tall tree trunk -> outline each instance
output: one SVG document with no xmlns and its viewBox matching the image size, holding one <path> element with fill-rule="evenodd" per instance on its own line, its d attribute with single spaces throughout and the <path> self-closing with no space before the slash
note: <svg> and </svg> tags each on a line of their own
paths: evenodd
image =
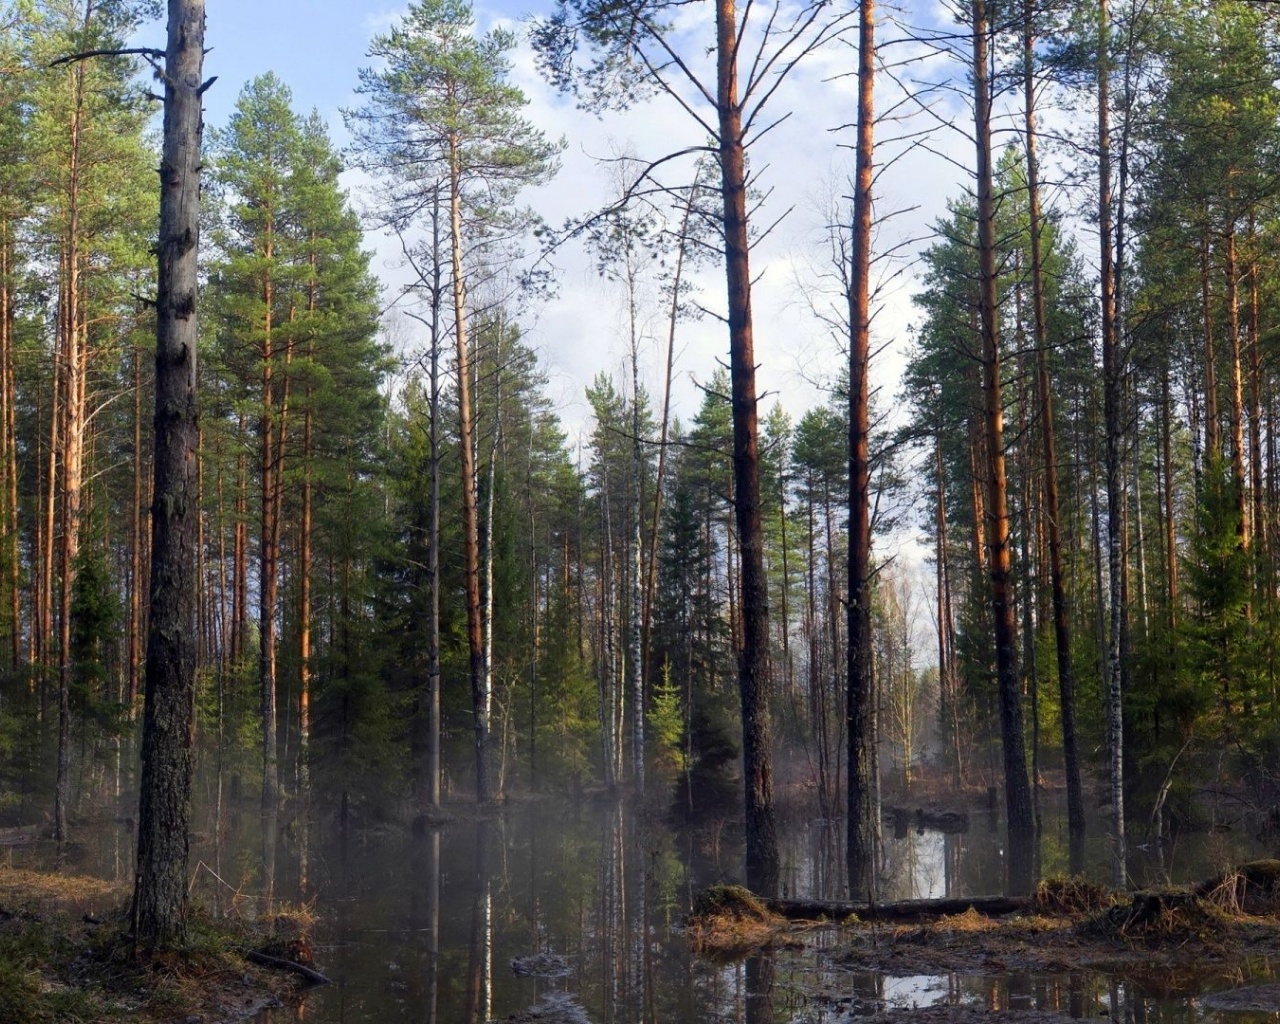
<svg viewBox="0 0 1280 1024">
<path fill-rule="evenodd" d="M 40 518 L 40 604 L 37 655 L 41 667 L 42 687 L 47 673 L 53 640 L 54 553 L 56 530 L 57 487 L 62 444 L 62 382 L 65 375 L 63 360 L 56 352 L 50 389 L 48 425 L 49 445 L 41 497 L 43 503 Z"/>
<path fill-rule="evenodd" d="M 1178 575 L 1178 556 L 1176 542 L 1176 514 L 1174 500 L 1174 467 L 1172 453 L 1172 422 L 1173 416 L 1169 366 L 1165 365 L 1162 376 L 1161 421 L 1161 447 L 1164 470 L 1163 479 L 1164 492 L 1163 497 L 1166 558 L 1165 566 L 1167 591 L 1167 624 L 1171 634 L 1177 629 Z"/>
<path fill-rule="evenodd" d="M 945 745 L 951 761 L 953 789 L 959 791 L 963 778 L 959 710 L 958 678 L 955 666 L 950 563 L 948 555 L 945 478 L 942 447 L 942 434 L 940 430 L 935 436 L 936 516 L 936 576 L 941 734 L 949 740 Z"/>
<path fill-rule="evenodd" d="M 16 392 L 13 374 L 13 352 L 15 315 L 13 281 L 13 223 L 7 218 L 0 222 L 0 500 L 3 504 L 3 515 L 0 519 L 0 529 L 5 539 L 5 584 L 7 588 L 10 643 L 10 669 L 16 671 L 21 663 L 20 574 L 18 537 L 20 529 L 17 480 L 18 470 L 16 452 Z"/>
<path fill-rule="evenodd" d="M 262 299 L 265 307 L 262 343 L 259 488 L 260 492 L 259 583 L 259 657 L 258 661 L 263 769 L 261 808 L 264 817 L 275 812 L 279 803 L 279 780 L 277 738 L 277 695 L 276 662 L 277 647 L 276 610 L 278 599 L 279 524 L 276 517 L 278 506 L 276 495 L 279 484 L 278 475 L 282 467 L 282 453 L 277 450 L 274 316 L 275 294 L 274 267 L 274 222 L 268 213 L 263 258 Z M 264 848 L 264 864 L 275 855 Z M 264 844 L 270 841 L 264 829 Z"/>
<path fill-rule="evenodd" d="M 1034 822 L 1027 770 L 1011 571 L 1011 549 L 1004 450 L 1000 357 L 997 318 L 995 208 L 991 151 L 991 92 L 988 43 L 989 27 L 986 0 L 973 0 L 973 62 L 977 164 L 979 273 L 979 314 L 983 351 L 982 365 L 987 449 L 988 572 L 994 625 L 1005 786 L 1008 838 L 1008 887 L 1013 894 L 1029 893 L 1034 880 Z"/>
<path fill-rule="evenodd" d="M 858 108 L 852 234 L 853 261 L 848 299 L 849 355 L 849 480 L 848 484 L 849 544 L 847 623 L 846 703 L 848 754 L 847 777 L 847 876 L 851 897 L 875 899 L 875 837 L 872 803 L 872 747 L 871 712 L 872 683 L 870 470 L 869 437 L 870 287 L 874 137 L 875 15 L 874 0 L 860 0 L 859 11 Z"/>
<path fill-rule="evenodd" d="M 734 504 L 740 554 L 743 639 L 739 660 L 739 685 L 742 715 L 746 834 L 746 880 L 751 890 L 769 895 L 776 891 L 779 879 L 779 859 L 773 797 L 769 662 L 768 587 L 763 564 L 763 532 L 761 519 L 757 397 L 752 324 L 744 135 L 737 83 L 738 33 L 735 0 L 716 0 L 718 138 L 723 206 L 733 428 Z"/>
<path fill-rule="evenodd" d="M 302 809 L 299 830 L 299 888 L 305 892 L 308 885 L 308 863 L 311 802 L 310 746 L 311 742 L 312 634 L 313 510 L 313 486 L 314 430 L 313 389 L 309 377 L 304 390 L 301 461 L 303 470 L 300 497 L 298 586 L 299 590 L 299 615 L 298 794 Z M 318 260 L 313 251 L 307 302 L 310 325 L 314 325 L 318 302 Z M 316 356 L 314 326 L 310 326 L 304 355 L 313 363 Z M 318 240 L 313 236 L 310 243 L 314 246 Z"/>
<path fill-rule="evenodd" d="M 1246 478 L 1246 455 L 1244 439 L 1244 398 L 1243 361 L 1238 292 L 1238 269 L 1236 247 L 1236 228 L 1233 220 L 1225 231 L 1225 282 L 1229 340 L 1231 353 L 1231 396 L 1229 420 L 1232 438 L 1232 474 L 1236 512 L 1236 533 L 1239 546 L 1246 551 L 1250 544 L 1250 522 Z"/>
<path fill-rule="evenodd" d="M 502 330 L 500 320 L 495 332 L 495 386 L 493 416 L 493 433 L 486 475 L 484 523 L 480 539 L 480 561 L 482 568 L 483 704 L 481 712 L 486 721 L 491 721 L 493 688 L 494 559 L 493 537 L 495 504 L 496 464 L 501 435 L 501 340 Z M 502 766 L 505 761 L 505 740 L 500 745 L 500 766 L 495 789 L 499 794 L 504 787 Z M 475 387 L 479 390 L 478 373 Z"/>
<path fill-rule="evenodd" d="M 191 786 L 195 676 L 195 551 L 198 506 L 195 500 L 195 451 L 198 420 L 196 389 L 199 197 L 201 110 L 204 15 L 204 0 L 170 0 L 166 64 L 157 311 L 156 396 L 152 562 L 137 861 L 131 920 L 136 941 L 145 948 L 177 943 L 185 931 L 189 810 Z"/>
<path fill-rule="evenodd" d="M 454 326 L 458 380 L 459 426 L 461 461 L 465 594 L 469 655 L 469 667 L 472 695 L 477 801 L 483 804 L 492 799 L 488 708 L 491 700 L 486 685 L 482 612 L 481 608 L 475 436 L 472 421 L 471 376 L 463 273 L 460 144 L 456 137 L 449 139 L 450 182 L 450 237 Z"/>
<path fill-rule="evenodd" d="M 441 699 L 440 626 L 440 575 L 439 552 L 440 530 L 440 377 L 441 312 L 443 298 L 440 226 L 440 188 L 438 182 L 433 193 L 432 220 L 433 249 L 430 333 L 430 405 L 429 416 L 430 478 L 429 541 L 427 569 L 429 594 L 426 770 L 427 778 L 425 792 L 430 809 L 440 808 Z"/>
<path fill-rule="evenodd" d="M 632 375 L 631 442 L 631 500 L 629 504 L 631 563 L 629 577 L 629 622 L 631 689 L 633 724 L 633 781 L 638 792 L 643 794 L 645 786 L 645 683 L 644 666 L 647 660 L 643 631 L 643 606 L 642 583 L 644 576 L 642 529 L 643 481 L 643 461 L 640 412 L 640 393 L 638 349 L 639 340 L 633 287 L 629 286 L 631 318 L 631 371 Z"/>
<path fill-rule="evenodd" d="M 1035 0 L 1024 0 L 1024 101 L 1033 302 L 1037 380 L 1044 465 L 1047 533 L 1068 810 L 1069 869 L 1073 875 L 1084 872 L 1084 838 L 1086 829 L 1080 760 L 1075 719 L 1075 685 L 1071 655 L 1071 642 L 1061 546 L 1061 515 L 1051 381 L 1048 369 L 1048 344 L 1042 245 L 1043 220 L 1041 215 L 1037 135 L 1035 115 L 1034 41 Z"/>
<path fill-rule="evenodd" d="M 80 535 L 85 427 L 85 337 L 81 304 L 81 209 L 82 143 L 84 128 L 84 63 L 76 62 L 71 68 L 73 103 L 71 120 L 66 203 L 67 221 L 63 243 L 63 274 L 61 306 L 59 313 L 63 393 L 60 409 L 62 418 L 62 465 L 59 512 L 61 531 L 58 547 L 58 572 L 60 577 L 58 619 L 58 655 L 59 713 L 54 835 L 59 842 L 66 840 L 71 780 L 70 748 L 71 630 L 71 608 Z"/>
<path fill-rule="evenodd" d="M 1205 416 L 1205 446 L 1207 459 L 1213 459 L 1222 455 L 1216 377 L 1216 360 L 1213 336 L 1213 315 L 1211 282 L 1209 231 L 1207 223 L 1203 230 L 1199 252 L 1203 340 Z"/>
<path fill-rule="evenodd" d="M 1253 513 L 1253 534 L 1262 551 L 1267 551 L 1267 512 L 1263 480 L 1263 450 L 1261 416 L 1262 362 L 1260 330 L 1260 291 L 1256 228 L 1252 216 L 1249 222 L 1247 257 L 1248 262 L 1250 342 L 1249 351 L 1250 358 L 1248 415 L 1250 428 L 1250 495 Z"/>
<path fill-rule="evenodd" d="M 245 654 L 245 642 L 247 638 L 248 608 L 248 468 L 247 443 L 237 444 L 236 469 L 236 491 L 234 513 L 233 540 L 231 653 L 231 663 L 238 665 Z M 246 437 L 245 419 L 242 413 L 237 421 L 237 437 L 243 441 Z"/>
<path fill-rule="evenodd" d="M 660 529 L 667 451 L 669 436 L 675 340 L 681 305 L 680 298 L 691 221 L 698 186 L 695 180 L 685 195 L 677 241 L 676 257 L 671 286 L 671 295 L 667 317 L 667 338 L 663 398 L 651 524 L 645 570 L 644 603 L 642 618 L 642 632 L 643 678 L 649 678 L 648 660 L 650 655 L 652 609 L 656 584 L 658 557 L 657 552 Z"/>
<path fill-rule="evenodd" d="M 1107 0 L 1099 0 L 1097 15 L 1099 44 L 1098 61 L 1099 228 L 1100 232 L 1105 454 L 1110 615 L 1107 652 L 1107 728 L 1111 802 L 1112 884 L 1121 889 L 1126 881 L 1126 852 L 1124 814 L 1123 685 L 1124 611 L 1123 489 L 1122 476 L 1123 427 L 1122 408 L 1123 371 L 1121 345 L 1116 314 L 1116 283 L 1113 258 L 1112 235 L 1109 86 L 1110 64 L 1108 56 L 1109 24 Z M 1206 307 L 1206 345 L 1211 344 Z"/>
<path fill-rule="evenodd" d="M 133 389 L 133 484 L 130 524 L 130 552 L 128 646 L 128 713 L 131 721 L 135 717 L 139 688 L 142 654 L 142 630 L 141 613 L 142 609 L 141 576 L 143 516 L 142 503 L 143 481 L 142 432 L 142 366 L 141 345 L 135 345 L 133 351 L 134 370 Z"/>
</svg>

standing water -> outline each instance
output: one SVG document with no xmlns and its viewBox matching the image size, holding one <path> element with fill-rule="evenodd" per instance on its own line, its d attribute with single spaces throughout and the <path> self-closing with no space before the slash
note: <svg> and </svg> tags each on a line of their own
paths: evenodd
<svg viewBox="0 0 1280 1024">
<path fill-rule="evenodd" d="M 629 800 L 516 803 L 488 820 L 456 822 L 415 833 L 380 827 L 323 833 L 308 845 L 308 896 L 318 921 L 313 946 L 316 961 L 336 984 L 310 991 L 298 1006 L 265 1011 L 260 1021 L 359 1024 L 511 1021 L 569 1024 L 839 1024 L 885 1009 L 945 1005 L 1055 1011 L 1063 1016 L 1156 1022 L 1277 1021 L 1276 1014 L 1225 1014 L 1203 1007 L 1197 980 L 1086 973 L 898 976 L 862 969 L 843 954 L 837 930 L 805 933 L 803 945 L 724 964 L 692 954 L 680 926 L 698 888 L 740 878 L 739 823 L 718 817 L 674 826 L 653 815 L 643 819 Z M 993 893 L 1000 889 L 1002 828 L 979 813 L 964 834 L 887 826 L 882 871 L 886 899 Z M 784 820 L 784 896 L 845 899 L 839 822 Z M 220 906 L 253 906 L 260 850 L 256 817 L 230 818 L 221 850 L 195 847 L 197 896 Z M 1225 847 L 1219 834 L 1161 852 L 1164 868 L 1178 878 L 1202 877 L 1232 860 L 1258 855 L 1258 849 Z M 86 844 L 82 869 L 127 878 L 128 834 Z M 277 895 L 289 899 L 299 876 L 295 830 L 286 825 L 276 869 Z M 1043 874 L 1065 874 L 1066 845 L 1060 821 L 1047 819 Z M 1241 964 L 1236 983 L 1272 978 L 1271 963 Z M 1100 844 L 1092 851 L 1101 868 L 1105 853 Z"/>
</svg>

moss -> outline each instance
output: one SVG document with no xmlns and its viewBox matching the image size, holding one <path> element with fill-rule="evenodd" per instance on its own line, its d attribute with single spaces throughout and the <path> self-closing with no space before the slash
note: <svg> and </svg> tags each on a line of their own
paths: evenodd
<svg viewBox="0 0 1280 1024">
<path fill-rule="evenodd" d="M 92 879 L 0 870 L 0 1022 L 7 1024 L 51 1024 L 70 1021 L 92 1024 L 129 1020 L 153 1024 L 175 1020 L 223 1020 L 226 1005 L 263 1005 L 276 1001 L 294 985 L 293 977 L 264 971 L 248 963 L 244 954 L 271 941 L 274 922 L 260 924 L 232 918 L 216 919 L 196 910 L 190 919 L 187 937 L 179 948 L 144 958 L 136 956 L 126 932 L 125 892 Z"/>
</svg>

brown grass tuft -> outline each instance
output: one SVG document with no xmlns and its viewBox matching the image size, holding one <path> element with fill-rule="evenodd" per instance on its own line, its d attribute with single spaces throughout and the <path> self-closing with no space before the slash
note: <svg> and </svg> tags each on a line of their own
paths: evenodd
<svg viewBox="0 0 1280 1024">
<path fill-rule="evenodd" d="M 785 918 L 772 912 L 752 893 L 744 887 L 731 885 L 717 885 L 701 891 L 695 895 L 692 912 L 687 921 L 687 935 L 696 954 L 733 960 L 759 949 L 778 944 L 781 937 L 789 928 Z"/>
<path fill-rule="evenodd" d="M 1116 901 L 1115 893 L 1110 889 L 1087 880 L 1079 875 L 1070 877 L 1045 879 L 1038 884 L 1032 899 L 1035 912 L 1047 916 L 1077 916 L 1097 913 L 1111 907 Z"/>
</svg>

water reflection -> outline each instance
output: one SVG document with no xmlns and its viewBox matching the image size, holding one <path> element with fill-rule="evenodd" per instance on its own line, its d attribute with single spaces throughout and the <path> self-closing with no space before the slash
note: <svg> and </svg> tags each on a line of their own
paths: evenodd
<svg viewBox="0 0 1280 1024">
<path fill-rule="evenodd" d="M 809 935 L 805 951 L 779 950 L 729 965 L 692 957 L 680 933 L 680 921 L 697 887 L 740 878 L 739 822 L 715 818 L 673 828 L 628 799 L 513 805 L 491 819 L 423 828 L 419 834 L 387 826 L 361 828 L 341 813 L 316 821 L 304 848 L 305 819 L 285 824 L 266 858 L 257 808 L 211 808 L 207 841 L 193 856 L 218 869 L 196 872 L 196 894 L 216 907 L 270 894 L 294 900 L 305 887 L 322 924 L 313 946 L 318 961 L 337 984 L 311 993 L 301 1007 L 270 1011 L 261 1020 L 343 1024 L 530 1021 L 552 1024 L 840 1024 L 883 1008 L 943 1005 L 1050 1010 L 1077 1018 L 1100 1017 L 1139 1022 L 1219 1020 L 1196 1002 L 1197 988 L 1171 985 L 1172 976 L 1111 978 L 1079 973 L 990 977 L 947 975 L 900 977 L 849 968 L 838 954 L 838 936 Z M 880 864 L 883 899 L 929 898 L 1000 891 L 1003 830 L 977 815 L 968 833 L 948 834 L 916 827 L 886 831 Z M 843 825 L 797 815 L 783 819 L 784 885 L 790 895 L 844 899 Z M 1258 855 L 1237 837 L 1214 833 L 1160 851 L 1174 878 L 1201 878 L 1229 861 Z M 124 878 L 133 843 L 127 831 L 113 826 L 110 835 L 79 848 L 76 868 Z M 1064 871 L 1068 855 L 1065 819 L 1046 806 L 1044 852 L 1046 871 Z M 1272 964 L 1243 968 L 1238 981 L 1271 976 Z M 1089 855 L 1105 873 L 1103 840 L 1093 838 Z M 1135 877 L 1160 867 L 1136 852 Z"/>
</svg>

